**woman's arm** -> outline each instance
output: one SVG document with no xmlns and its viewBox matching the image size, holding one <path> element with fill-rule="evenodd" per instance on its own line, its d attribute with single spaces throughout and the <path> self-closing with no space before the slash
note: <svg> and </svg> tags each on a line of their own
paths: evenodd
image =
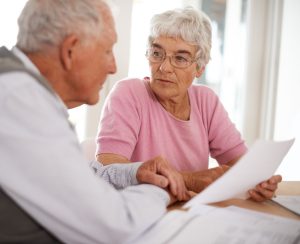
<svg viewBox="0 0 300 244">
<path fill-rule="evenodd" d="M 97 160 L 98 161 L 104 165 L 106 165 L 114 163 L 129 163 L 130 161 L 125 157 L 117 154 L 109 153 L 101 153 L 96 156 Z"/>
</svg>

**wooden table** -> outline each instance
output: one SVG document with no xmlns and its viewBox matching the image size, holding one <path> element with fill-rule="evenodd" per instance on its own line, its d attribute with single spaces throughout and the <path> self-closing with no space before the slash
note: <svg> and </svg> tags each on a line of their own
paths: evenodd
<svg viewBox="0 0 300 244">
<path fill-rule="evenodd" d="M 219 207 L 225 207 L 233 205 L 239 207 L 253 210 L 285 217 L 295 219 L 300 221 L 300 216 L 271 201 L 259 202 L 257 202 L 250 200 L 234 199 L 230 199 L 228 200 L 212 204 L 211 205 Z M 278 185 L 278 189 L 276 192 L 277 195 L 299 195 L 300 197 L 300 181 L 284 181 L 286 182 L 282 182 Z M 178 209 L 183 204 L 176 204 L 172 206 L 171 205 L 170 210 L 174 209 Z"/>
</svg>

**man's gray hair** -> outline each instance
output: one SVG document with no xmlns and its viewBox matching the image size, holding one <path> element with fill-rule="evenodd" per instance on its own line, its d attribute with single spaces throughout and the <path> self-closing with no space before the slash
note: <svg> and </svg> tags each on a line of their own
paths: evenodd
<svg viewBox="0 0 300 244">
<path fill-rule="evenodd" d="M 19 30 L 17 41 L 17 46 L 23 50 L 29 52 L 34 52 L 39 51 L 48 46 L 58 46 L 64 39 L 66 37 L 72 34 L 76 34 L 83 39 L 86 37 L 100 37 L 103 25 L 103 21 L 100 11 L 101 8 L 108 6 L 108 2 L 104 0 L 29 0 L 26 4 L 18 20 Z"/>
<path fill-rule="evenodd" d="M 155 38 L 162 36 L 170 37 L 175 38 L 180 38 L 189 43 L 197 47 L 197 51 L 196 55 L 197 63 L 200 68 L 205 66 L 209 62 L 210 58 L 211 42 L 211 25 L 210 20 L 206 14 L 191 7 L 185 7 L 187 8 L 170 10 L 153 16 L 151 20 L 150 33 L 148 41 L 148 45 L 151 46 Z"/>
</svg>

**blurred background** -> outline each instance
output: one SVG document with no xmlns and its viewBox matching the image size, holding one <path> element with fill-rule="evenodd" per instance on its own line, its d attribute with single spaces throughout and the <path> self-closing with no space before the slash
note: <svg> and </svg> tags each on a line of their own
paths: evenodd
<svg viewBox="0 0 300 244">
<path fill-rule="evenodd" d="M 155 13 L 179 7 L 190 6 L 203 10 L 211 18 L 213 30 L 212 57 L 203 76 L 194 82 L 207 85 L 216 91 L 228 112 L 232 120 L 240 131 L 248 146 L 258 139 L 281 140 L 296 138 L 295 143 L 276 172 L 283 175 L 284 180 L 300 180 L 300 45 L 300 1 L 296 0 L 150 0 L 114 0 L 116 7 L 115 19 L 118 36 L 118 42 L 114 48 L 118 69 L 116 74 L 109 77 L 101 93 L 101 99 L 97 105 L 88 107 L 84 105 L 78 108 L 69 110 L 71 121 L 75 124 L 79 140 L 95 137 L 102 107 L 106 96 L 116 81 L 129 76 L 142 78 L 149 74 L 145 53 L 150 19 Z M 0 1 L 0 46 L 4 45 L 10 48 L 15 44 L 17 32 L 17 18 L 27 0 L 12 0 L 10 1 Z M 214 165 L 213 159 L 210 165 Z"/>
</svg>

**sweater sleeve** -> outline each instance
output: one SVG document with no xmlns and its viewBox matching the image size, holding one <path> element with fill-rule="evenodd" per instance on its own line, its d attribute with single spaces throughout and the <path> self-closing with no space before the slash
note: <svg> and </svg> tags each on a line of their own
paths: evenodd
<svg viewBox="0 0 300 244">
<path fill-rule="evenodd" d="M 139 184 L 136 178 L 136 174 L 139 167 L 141 166 L 142 162 L 133 163 L 125 164 L 124 163 L 120 164 L 117 163 L 115 164 L 106 165 L 106 166 L 103 165 L 97 161 L 91 161 L 90 163 L 90 167 L 94 170 L 95 174 L 103 179 L 107 182 L 114 186 L 117 189 L 122 189 L 128 186 L 135 185 Z"/>
</svg>

